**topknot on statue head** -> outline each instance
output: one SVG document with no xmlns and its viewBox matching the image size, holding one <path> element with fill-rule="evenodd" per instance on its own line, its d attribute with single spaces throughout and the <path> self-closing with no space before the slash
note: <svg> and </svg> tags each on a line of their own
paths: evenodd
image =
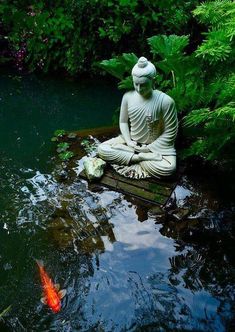
<svg viewBox="0 0 235 332">
<path fill-rule="evenodd" d="M 144 57 L 140 57 L 135 65 L 132 70 L 132 76 L 141 77 L 147 77 L 151 79 L 153 79 L 156 75 L 156 69 L 154 65 Z"/>
</svg>

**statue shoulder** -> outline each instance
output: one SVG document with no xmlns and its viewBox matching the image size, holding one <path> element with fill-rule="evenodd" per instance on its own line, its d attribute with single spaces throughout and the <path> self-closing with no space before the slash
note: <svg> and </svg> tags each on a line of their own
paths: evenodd
<svg viewBox="0 0 235 332">
<path fill-rule="evenodd" d="M 130 91 L 126 92 L 123 96 L 123 100 L 126 101 L 127 101 L 133 96 L 135 91 Z"/>
<path fill-rule="evenodd" d="M 131 96 L 133 95 L 133 91 L 129 91 L 127 92 L 123 95 L 121 104 L 121 108 L 126 109 L 127 109 L 130 102 Z"/>
<path fill-rule="evenodd" d="M 155 93 L 158 98 L 160 94 L 160 96 L 163 109 L 168 109 L 169 107 L 173 107 L 175 106 L 175 102 L 170 96 L 163 92 L 159 90 L 154 90 Z"/>
</svg>

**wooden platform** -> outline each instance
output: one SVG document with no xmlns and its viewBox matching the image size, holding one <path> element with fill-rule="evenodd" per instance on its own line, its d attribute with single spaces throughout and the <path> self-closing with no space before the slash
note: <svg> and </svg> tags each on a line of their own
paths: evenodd
<svg viewBox="0 0 235 332">
<path fill-rule="evenodd" d="M 104 176 L 95 184 L 103 185 L 113 190 L 118 191 L 131 196 L 147 202 L 152 204 L 156 204 L 160 206 L 164 206 L 167 202 L 176 186 L 178 181 L 182 174 L 182 169 L 178 171 L 175 177 L 167 181 L 163 181 L 156 179 L 151 178 L 140 180 L 134 179 L 130 179 L 120 175 L 116 172 L 110 168 L 106 170 Z M 84 171 L 79 174 L 83 179 L 87 179 L 85 172 Z"/>
</svg>

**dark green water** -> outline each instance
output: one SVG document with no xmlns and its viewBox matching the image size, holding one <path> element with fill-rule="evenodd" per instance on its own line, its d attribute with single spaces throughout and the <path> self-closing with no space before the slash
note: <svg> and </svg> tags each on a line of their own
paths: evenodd
<svg viewBox="0 0 235 332">
<path fill-rule="evenodd" d="M 121 194 L 104 189 L 98 192 L 89 191 L 85 182 L 76 178 L 70 183 L 59 183 L 54 175 L 54 145 L 49 141 L 55 129 L 71 130 L 111 124 L 113 111 L 119 105 L 121 97 L 115 86 L 103 80 L 90 80 L 79 82 L 69 82 L 62 79 L 39 79 L 33 76 L 21 78 L 4 74 L 0 77 L 0 146 L 1 155 L 0 172 L 1 187 L 0 192 L 0 313 L 11 304 L 11 309 L 0 326 L 0 331 L 61 331 L 65 332 L 94 331 L 232 331 L 234 315 L 234 231 L 233 220 L 234 210 L 230 205 L 224 206 L 214 187 L 204 179 L 185 177 L 176 189 L 176 205 L 195 206 L 188 221 L 183 222 L 161 221 L 155 212 L 129 201 Z M 40 302 L 41 292 L 40 280 L 34 258 L 43 259 L 47 270 L 53 280 L 67 290 L 67 296 L 63 299 L 61 312 L 54 314 Z"/>
</svg>

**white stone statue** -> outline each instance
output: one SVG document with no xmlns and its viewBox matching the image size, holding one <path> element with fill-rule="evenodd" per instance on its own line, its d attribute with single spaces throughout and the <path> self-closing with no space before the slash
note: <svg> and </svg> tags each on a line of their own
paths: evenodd
<svg viewBox="0 0 235 332">
<path fill-rule="evenodd" d="M 176 170 L 176 152 L 174 145 L 178 127 L 177 113 L 173 99 L 166 94 L 158 90 L 153 90 L 152 85 L 152 81 L 156 74 L 156 69 L 154 65 L 144 57 L 141 57 L 133 68 L 132 73 L 133 81 L 135 90 L 124 94 L 121 105 L 119 126 L 121 133 L 118 137 L 113 138 L 102 143 L 98 147 L 98 155 L 104 160 L 110 163 L 117 172 L 124 176 L 137 179 L 151 177 L 165 177 L 170 175 Z"/>
</svg>

